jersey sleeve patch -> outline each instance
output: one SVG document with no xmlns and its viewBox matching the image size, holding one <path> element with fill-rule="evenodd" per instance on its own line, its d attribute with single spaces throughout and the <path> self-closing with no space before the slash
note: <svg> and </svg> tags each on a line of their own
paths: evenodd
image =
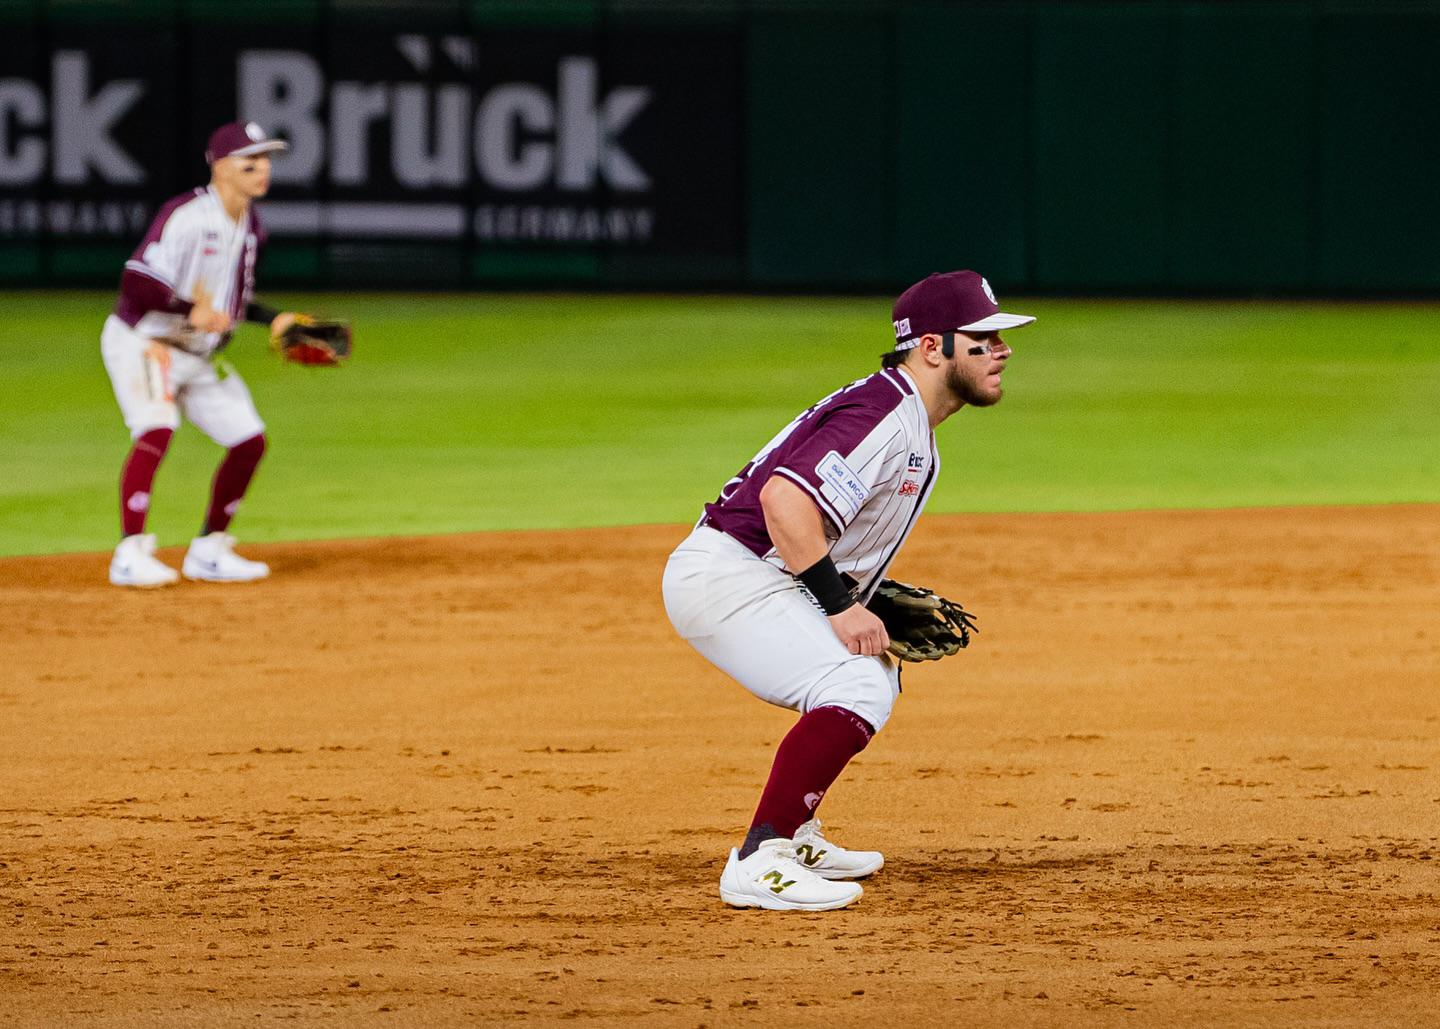
<svg viewBox="0 0 1440 1029">
<path fill-rule="evenodd" d="M 847 522 L 859 512 L 870 496 L 870 490 L 859 476 L 849 466 L 837 451 L 831 451 L 816 465 L 815 472 L 821 483 L 821 489 Z"/>
</svg>

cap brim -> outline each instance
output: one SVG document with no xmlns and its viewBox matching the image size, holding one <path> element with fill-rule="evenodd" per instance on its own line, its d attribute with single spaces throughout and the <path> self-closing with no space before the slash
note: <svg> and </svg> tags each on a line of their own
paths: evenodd
<svg viewBox="0 0 1440 1029">
<path fill-rule="evenodd" d="M 1036 318 L 1031 316 L 1003 313 L 997 313 L 978 321 L 958 327 L 960 331 L 975 332 L 997 331 L 1025 326 L 1034 322 Z"/>
<path fill-rule="evenodd" d="M 253 156 L 265 153 L 284 151 L 288 149 L 288 143 L 283 140 L 267 140 L 236 149 L 225 156 L 230 157 L 242 157 Z"/>
</svg>

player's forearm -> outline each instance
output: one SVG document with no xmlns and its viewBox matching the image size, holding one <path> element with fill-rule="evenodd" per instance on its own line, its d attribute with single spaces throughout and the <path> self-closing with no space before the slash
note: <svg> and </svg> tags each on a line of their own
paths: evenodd
<svg viewBox="0 0 1440 1029">
<path fill-rule="evenodd" d="M 780 476 L 772 476 L 761 490 L 760 499 L 769 536 L 780 556 L 792 573 L 808 569 L 828 554 L 829 545 L 825 536 L 823 519 L 814 502 L 795 484 Z"/>
<path fill-rule="evenodd" d="M 825 535 L 823 517 L 813 501 L 793 483 L 780 476 L 773 476 L 762 489 L 760 499 L 770 538 L 788 568 L 805 586 L 826 614 L 833 617 L 841 616 L 856 604 L 854 597 L 829 557 L 829 543 Z M 851 637 L 837 628 L 837 632 L 848 645 Z M 880 653 L 873 649 L 851 650 L 855 653 Z"/>
</svg>

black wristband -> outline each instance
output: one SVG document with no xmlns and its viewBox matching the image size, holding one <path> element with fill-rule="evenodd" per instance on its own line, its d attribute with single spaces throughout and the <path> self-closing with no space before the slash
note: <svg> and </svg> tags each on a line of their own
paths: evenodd
<svg viewBox="0 0 1440 1029">
<path fill-rule="evenodd" d="M 282 312 L 253 301 L 247 304 L 245 312 L 245 321 L 264 324 L 268 326 Z"/>
<path fill-rule="evenodd" d="M 816 600 L 827 615 L 839 614 L 855 604 L 856 600 L 846 586 L 832 559 L 827 555 L 796 576 Z"/>
</svg>

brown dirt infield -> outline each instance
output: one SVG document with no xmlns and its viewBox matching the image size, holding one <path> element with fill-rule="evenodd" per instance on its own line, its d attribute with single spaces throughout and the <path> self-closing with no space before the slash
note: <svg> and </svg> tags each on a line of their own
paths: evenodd
<svg viewBox="0 0 1440 1029">
<path fill-rule="evenodd" d="M 275 567 L 268 583 L 129 594 L 104 585 L 105 557 L 86 555 L 0 561 L 0 770 L 0 1022 L 7 1024 L 207 1025 L 326 1019 L 346 1024 L 413 1025 L 579 1022 L 602 1025 L 1434 1024 L 1440 999 L 1440 634 L 1440 508 L 1372 508 L 926 518 L 895 572 L 950 592 L 979 612 L 983 633 L 968 653 L 908 671 L 894 720 L 837 784 L 823 811 L 836 840 L 885 850 L 889 863 L 852 910 L 809 915 L 729 911 L 715 895 L 722 859 L 747 822 L 775 744 L 794 718 L 747 695 L 674 638 L 657 597 L 661 564 L 684 529 L 665 527 L 247 547 Z"/>
</svg>

